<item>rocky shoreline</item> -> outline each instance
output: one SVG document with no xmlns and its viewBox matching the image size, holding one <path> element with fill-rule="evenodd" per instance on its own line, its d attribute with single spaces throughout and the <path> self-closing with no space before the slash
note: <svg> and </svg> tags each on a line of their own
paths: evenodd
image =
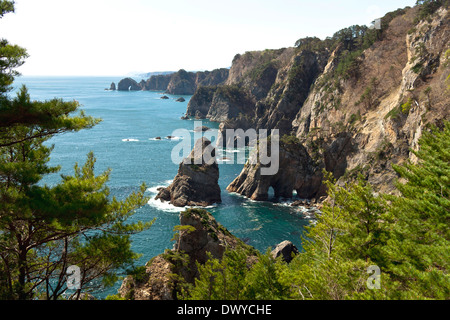
<svg viewBox="0 0 450 320">
<path fill-rule="evenodd" d="M 227 229 L 217 222 L 209 212 L 203 209 L 188 209 L 179 214 L 180 223 L 173 248 L 151 259 L 138 274 L 128 275 L 124 280 L 118 292 L 119 298 L 130 300 L 175 300 L 180 289 L 185 283 L 193 283 L 198 275 L 197 264 L 204 264 L 211 254 L 212 258 L 221 259 L 226 250 L 245 250 L 247 257 L 247 264 L 249 268 L 258 260 L 258 251 L 230 233 Z M 288 263 L 292 260 L 293 256 L 300 252 L 290 241 L 283 241 L 272 250 L 271 254 L 274 259 L 279 257 Z M 181 259 L 185 263 L 180 263 Z"/>
</svg>

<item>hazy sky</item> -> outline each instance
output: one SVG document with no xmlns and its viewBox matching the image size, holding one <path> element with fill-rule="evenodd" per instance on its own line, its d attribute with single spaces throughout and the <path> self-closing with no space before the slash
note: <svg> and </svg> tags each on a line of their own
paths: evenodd
<svg viewBox="0 0 450 320">
<path fill-rule="evenodd" d="M 19 70 L 24 75 L 94 75 L 121 76 L 136 72 L 191 70 L 210 70 L 222 67 L 229 67 L 235 54 L 253 50 L 273 49 L 292 46 L 298 38 L 309 36 L 326 37 L 343 28 L 356 24 L 369 24 L 375 18 L 395 9 L 414 5 L 415 0 L 381 0 L 377 1 L 351 0 L 220 0 L 16 0 L 16 11 L 5 16 L 0 21 L 0 36 L 27 49 L 30 56 Z"/>
</svg>

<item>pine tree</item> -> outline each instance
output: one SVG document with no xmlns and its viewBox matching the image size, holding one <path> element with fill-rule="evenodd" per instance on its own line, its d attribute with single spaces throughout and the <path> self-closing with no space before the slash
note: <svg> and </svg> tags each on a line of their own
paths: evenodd
<svg viewBox="0 0 450 320">
<path fill-rule="evenodd" d="M 351 299 L 367 290 L 366 280 L 369 276 L 367 270 L 372 265 L 378 265 L 384 262 L 380 251 L 386 241 L 387 233 L 387 227 L 384 222 L 385 202 L 382 197 L 376 196 L 370 184 L 361 177 L 355 182 L 341 186 L 337 185 L 331 173 L 324 172 L 325 182 L 328 192 L 328 199 L 317 218 L 316 223 L 306 228 L 306 235 L 303 240 L 303 252 L 297 256 L 283 272 L 282 278 L 285 285 L 290 285 L 292 296 L 297 299 L 323 299 L 330 300 Z"/>
<path fill-rule="evenodd" d="M 274 259 L 269 250 L 264 254 L 259 254 L 256 261 L 252 264 L 249 264 L 247 251 L 241 248 L 235 249 L 227 249 L 221 259 L 214 259 L 211 255 L 206 263 L 197 265 L 199 272 L 199 276 L 195 279 L 195 283 L 187 295 L 187 299 L 196 300 L 266 300 L 285 299 L 289 297 L 289 288 L 280 281 L 280 276 L 281 272 L 286 265 L 278 259 Z"/>
<path fill-rule="evenodd" d="M 67 102 L 57 99 L 42 102 L 32 101 L 25 87 L 21 88 L 13 100 L 7 95 L 17 73 L 14 69 L 23 63 L 26 53 L 24 49 L 11 45 L 5 40 L 0 40 L 0 299 L 58 299 L 68 292 L 79 298 L 81 293 L 111 284 L 117 279 L 116 271 L 134 263 L 138 256 L 131 248 L 130 235 L 150 227 L 153 221 L 129 223 L 127 219 L 147 201 L 144 193 L 146 188 L 144 183 L 139 190 L 121 201 L 111 197 L 106 185 L 110 174 L 109 170 L 99 175 L 94 174 L 95 159 L 93 153 L 89 153 L 85 165 L 75 166 L 73 175 L 62 176 L 61 182 L 53 186 L 41 185 L 43 176 L 58 172 L 59 168 L 48 165 L 52 148 L 45 143 L 54 135 L 91 128 L 100 121 L 81 112 L 77 101 Z M 77 266 L 81 271 L 79 275 L 79 288 L 73 292 L 68 291 L 67 272 L 71 266 Z M 14 10 L 14 2 L 0 0 L 0 18 L 5 14 Z"/>
<path fill-rule="evenodd" d="M 419 142 L 419 151 L 410 150 L 418 159 L 417 163 L 408 162 L 403 165 L 394 167 L 399 176 L 407 182 L 396 184 L 401 196 L 388 198 L 392 201 L 390 212 L 394 221 L 391 239 L 385 249 L 390 260 L 390 268 L 393 275 L 401 284 L 408 298 L 419 298 L 448 299 L 450 295 L 450 283 L 448 275 L 450 257 L 450 122 L 446 121 L 442 131 L 434 127 L 429 131 L 425 131 Z"/>
<path fill-rule="evenodd" d="M 195 279 L 195 284 L 188 294 L 188 299 L 193 300 L 239 300 L 245 298 L 245 278 L 248 272 L 246 263 L 247 255 L 245 251 L 241 249 L 233 250 L 228 249 L 221 260 L 213 258 L 211 254 L 208 252 L 209 259 L 203 264 L 196 263 L 200 275 Z"/>
<path fill-rule="evenodd" d="M 7 40 L 1 38 L 0 43 L 0 102 L 5 99 L 5 94 L 11 90 L 11 85 L 14 81 L 14 77 L 18 75 L 18 73 L 15 69 L 20 66 L 24 63 L 24 59 L 28 56 L 26 50 L 16 45 L 9 44 Z M 6 14 L 14 11 L 14 1 L 0 0 L 0 19 Z"/>
</svg>

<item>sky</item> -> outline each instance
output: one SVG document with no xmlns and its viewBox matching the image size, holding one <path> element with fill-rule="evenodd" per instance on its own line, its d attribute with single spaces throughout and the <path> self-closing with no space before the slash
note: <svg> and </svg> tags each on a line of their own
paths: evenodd
<svg viewBox="0 0 450 320">
<path fill-rule="evenodd" d="M 355 24 L 369 25 L 371 21 L 390 11 L 414 5 L 414 0 L 262 0 L 63 0 L 15 0 L 15 12 L 5 15 L 0 21 L 0 37 L 27 49 L 29 56 L 23 66 L 17 70 L 26 76 L 36 75 L 57 76 L 121 76 L 154 71 L 175 71 L 182 69 L 190 71 L 209 70 L 231 66 L 231 61 L 236 54 L 254 50 L 275 49 L 293 46 L 297 39 L 308 36 L 316 36 L 322 39 L 341 29 Z"/>
</svg>

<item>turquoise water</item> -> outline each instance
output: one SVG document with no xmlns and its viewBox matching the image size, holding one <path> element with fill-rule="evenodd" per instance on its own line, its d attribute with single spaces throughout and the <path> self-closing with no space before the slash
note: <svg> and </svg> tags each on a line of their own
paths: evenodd
<svg viewBox="0 0 450 320">
<path fill-rule="evenodd" d="M 51 156 L 50 165 L 61 165 L 61 171 L 57 174 L 46 177 L 43 183 L 54 184 L 60 180 L 60 174 L 72 174 L 75 163 L 84 164 L 88 152 L 93 151 L 97 159 L 96 166 L 97 174 L 111 167 L 112 171 L 108 185 L 112 194 L 119 198 L 125 197 L 133 191 L 137 191 L 144 181 L 148 187 L 147 194 L 154 197 L 158 186 L 167 186 L 177 173 L 179 163 L 172 163 L 171 151 L 180 140 L 169 140 L 163 138 L 181 128 L 193 131 L 195 121 L 179 119 L 185 112 L 190 96 L 184 96 L 185 102 L 175 102 L 176 96 L 167 95 L 171 98 L 162 101 L 160 92 L 128 92 L 106 91 L 112 81 L 117 83 L 121 78 L 87 77 L 18 77 L 14 85 L 17 89 L 22 83 L 27 86 L 32 100 L 45 100 L 55 98 L 79 101 L 87 114 L 102 119 L 101 123 L 92 129 L 53 137 L 49 142 L 55 146 Z M 310 223 L 301 216 L 298 208 L 293 208 L 283 203 L 255 202 L 227 192 L 226 187 L 242 170 L 243 164 L 225 163 L 219 165 L 220 175 L 219 183 L 222 190 L 222 203 L 208 209 L 218 221 L 234 234 L 259 250 L 263 252 L 284 240 L 289 240 L 301 248 L 301 236 L 304 226 Z M 133 249 L 143 255 L 138 264 L 144 264 L 153 257 L 172 247 L 173 227 L 179 223 L 179 209 L 152 199 L 149 203 L 137 211 L 133 218 L 144 221 L 157 220 L 151 228 L 133 237 Z M 99 297 L 116 292 L 120 283 L 113 288 L 100 293 Z M 217 130 L 218 124 L 203 120 L 203 124 Z M 156 141 L 154 137 L 163 137 Z"/>
</svg>

